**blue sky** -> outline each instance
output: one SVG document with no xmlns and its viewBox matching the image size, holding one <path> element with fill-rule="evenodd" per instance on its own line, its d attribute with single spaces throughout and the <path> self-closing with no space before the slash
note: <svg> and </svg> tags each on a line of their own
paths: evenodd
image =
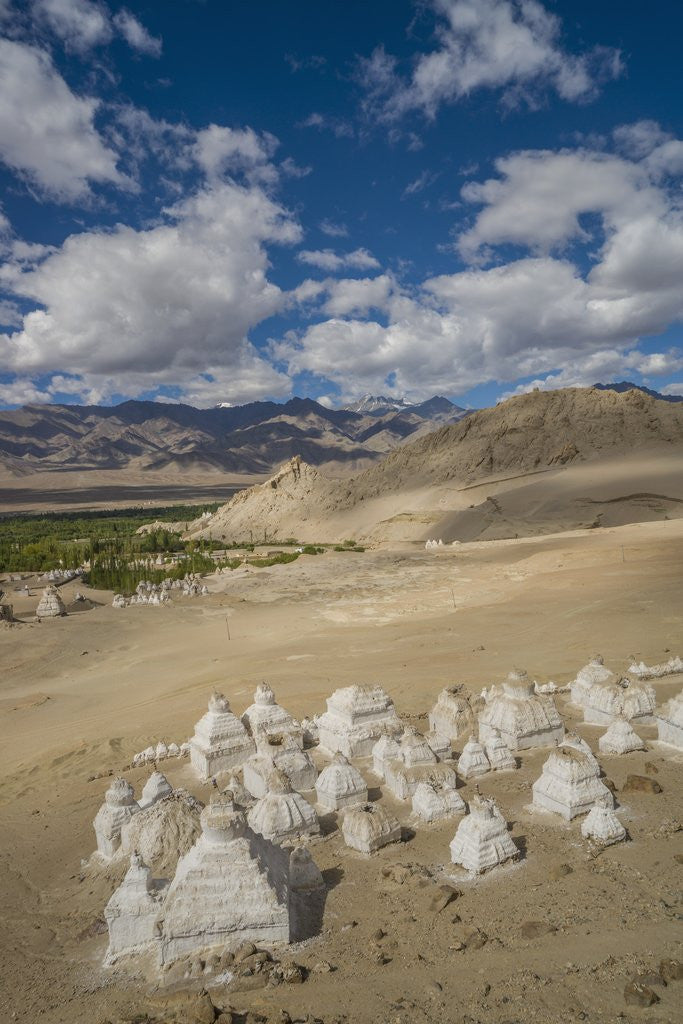
<svg viewBox="0 0 683 1024">
<path fill-rule="evenodd" d="M 125 8 L 102 0 L 0 0 L 0 320 L 0 406 L 45 402 L 111 403 L 134 396 L 203 405 L 307 394 L 335 406 L 370 391 L 419 400 L 438 393 L 477 407 L 524 389 L 630 379 L 673 394 L 683 391 L 683 280 L 681 7 L 669 2 L 621 5 L 535 0 L 462 0 L 226 3 L 220 0 L 129 3 Z"/>
</svg>

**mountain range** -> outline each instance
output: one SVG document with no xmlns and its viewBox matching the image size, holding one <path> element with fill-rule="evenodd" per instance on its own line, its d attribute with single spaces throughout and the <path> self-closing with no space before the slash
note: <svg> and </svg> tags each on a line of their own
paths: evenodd
<svg viewBox="0 0 683 1024">
<path fill-rule="evenodd" d="M 267 474 L 295 454 L 335 475 L 355 472 L 373 463 L 398 445 L 465 416 L 468 412 L 440 396 L 416 405 L 368 396 L 353 407 L 332 410 L 311 399 L 294 398 L 285 403 L 256 402 L 241 406 L 198 409 L 186 405 L 132 400 L 113 406 L 36 405 L 0 412 L 0 467 L 6 476 L 20 477 L 37 472 L 58 471 L 127 470 L 148 473 L 167 473 L 195 471 L 258 475 Z"/>
</svg>

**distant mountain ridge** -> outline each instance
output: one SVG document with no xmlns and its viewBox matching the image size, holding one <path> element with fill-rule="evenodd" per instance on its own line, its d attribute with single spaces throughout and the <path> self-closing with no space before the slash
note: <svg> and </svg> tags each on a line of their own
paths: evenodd
<svg viewBox="0 0 683 1024">
<path fill-rule="evenodd" d="M 643 392 L 653 398 L 668 402 L 676 403 L 683 402 L 683 395 L 665 395 L 643 385 L 639 385 L 632 382 L 623 381 L 606 384 L 597 383 L 592 386 L 596 389 L 604 391 L 609 390 L 621 393 L 631 390 L 635 390 Z"/>
<path fill-rule="evenodd" d="M 333 474 L 365 468 L 400 444 L 447 423 L 453 423 L 467 413 L 447 400 L 436 397 L 424 403 L 364 413 L 349 409 L 330 409 L 309 398 L 294 398 L 284 403 L 264 402 L 200 409 L 187 405 L 133 400 L 114 406 L 32 405 L 16 410 L 0 410 L 0 466 L 11 476 L 54 470 L 134 469 L 145 472 L 203 471 L 255 475 L 267 474 L 296 454 L 314 466 L 326 465 Z"/>
</svg>

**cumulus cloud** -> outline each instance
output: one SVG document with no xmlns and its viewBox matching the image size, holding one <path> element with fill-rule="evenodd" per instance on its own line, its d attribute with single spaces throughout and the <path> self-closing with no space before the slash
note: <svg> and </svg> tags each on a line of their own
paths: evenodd
<svg viewBox="0 0 683 1024">
<path fill-rule="evenodd" d="M 194 158 L 209 179 L 219 178 L 228 173 L 243 172 L 254 177 L 272 180 L 277 177 L 277 173 L 270 160 L 278 146 L 278 140 L 268 132 L 260 134 L 250 128 L 238 129 L 213 124 L 198 132 L 193 149 Z"/>
<path fill-rule="evenodd" d="M 43 192 L 59 199 L 73 201 L 88 196 L 91 182 L 111 184 L 129 189 L 133 184 L 117 167 L 117 155 L 104 141 L 93 122 L 99 103 L 93 98 L 80 97 L 73 93 L 54 66 L 48 54 L 34 47 L 0 38 L 0 160 Z"/>
<path fill-rule="evenodd" d="M 220 389 L 227 400 L 255 393 L 281 392 L 288 382 L 263 359 L 247 338 L 251 327 L 283 308 L 287 297 L 268 278 L 267 245 L 297 243 L 301 229 L 288 212 L 257 187 L 244 187 L 230 181 L 208 186 L 166 210 L 159 224 L 141 231 L 120 224 L 113 231 L 86 231 L 67 238 L 63 245 L 26 264 L 10 261 L 2 270 L 3 283 L 18 296 L 37 305 L 23 320 L 22 330 L 2 339 L 2 365 L 22 376 L 67 369 L 91 386 L 98 385 L 131 394 L 164 384 L 191 385 L 196 397 Z"/>
<path fill-rule="evenodd" d="M 483 207 L 457 241 L 460 252 L 474 264 L 465 270 L 428 279 L 412 291 L 385 275 L 357 282 L 324 282 L 319 292 L 308 296 L 328 318 L 288 334 L 272 347 L 275 355 L 294 373 L 309 372 L 336 383 L 346 395 L 386 389 L 420 398 L 440 390 L 456 394 L 488 381 L 511 381 L 534 376 L 555 386 L 565 383 L 591 383 L 605 375 L 633 371 L 649 376 L 677 372 L 682 354 L 677 350 L 645 354 L 637 348 L 639 337 L 658 334 L 683 317 L 683 217 L 675 181 L 665 181 L 657 174 L 657 154 L 677 140 L 661 140 L 639 161 L 583 148 L 572 151 L 524 151 L 497 163 L 498 178 L 464 187 L 463 199 Z M 576 239 L 592 245 L 581 253 L 588 270 L 570 259 L 568 248 Z M 518 258 L 509 259 L 510 244 L 524 250 Z"/>
<path fill-rule="evenodd" d="M 299 261 L 310 266 L 314 266 L 329 272 L 335 272 L 350 268 L 363 270 L 372 269 L 378 269 L 380 265 L 378 260 L 365 248 L 359 248 L 353 251 L 343 254 L 335 253 L 332 249 L 314 250 L 302 250 L 296 255 Z"/>
<path fill-rule="evenodd" d="M 430 52 L 417 54 L 409 74 L 402 73 L 398 60 L 380 47 L 369 58 L 362 61 L 358 76 L 365 93 L 365 113 L 391 124 L 413 110 L 432 120 L 441 106 L 459 101 L 479 89 L 502 90 L 505 103 L 512 106 L 523 102 L 535 106 L 544 92 L 551 91 L 567 102 L 579 102 L 591 99 L 605 79 L 617 77 L 622 70 L 618 51 L 599 47 L 581 54 L 571 54 L 562 46 L 560 18 L 549 12 L 538 0 L 429 0 L 436 17 L 435 46 Z"/>
<path fill-rule="evenodd" d="M 122 9 L 115 15 L 113 20 L 114 24 L 129 46 L 141 53 L 154 57 L 160 57 L 162 48 L 162 42 L 160 38 L 152 36 L 137 18 L 128 10 Z"/>
</svg>

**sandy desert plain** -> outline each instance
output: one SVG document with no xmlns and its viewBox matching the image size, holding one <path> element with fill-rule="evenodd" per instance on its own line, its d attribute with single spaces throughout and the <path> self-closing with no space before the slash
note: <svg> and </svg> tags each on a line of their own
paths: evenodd
<svg viewBox="0 0 683 1024">
<path fill-rule="evenodd" d="M 66 618 L 32 621 L 40 590 L 9 596 L 19 621 L 1 631 L 0 948 L 0 1020 L 49 1024 L 211 1021 L 317 1021 L 356 1024 L 520 1024 L 563 1021 L 680 1022 L 683 981 L 661 982 L 659 963 L 681 960 L 682 752 L 658 742 L 656 726 L 637 726 L 647 751 L 599 757 L 602 769 L 615 786 L 618 816 L 628 830 L 628 841 L 598 850 L 581 837 L 580 824 L 531 809 L 531 787 L 549 753 L 547 748 L 518 751 L 519 770 L 487 774 L 476 781 L 483 794 L 493 794 L 510 826 L 520 859 L 475 878 L 450 863 L 449 846 L 459 819 L 416 826 L 408 802 L 396 801 L 360 760 L 371 794 L 399 817 L 405 840 L 366 857 L 346 847 L 332 815 L 310 847 L 328 888 L 322 930 L 306 943 L 272 950 L 274 958 L 303 967 L 304 983 L 269 985 L 253 967 L 226 984 L 194 965 L 192 978 L 172 984 L 133 962 L 103 967 L 107 938 L 102 909 L 125 872 L 126 862 L 97 863 L 92 822 L 112 776 L 124 775 L 139 792 L 151 769 L 130 767 L 134 754 L 159 740 L 181 742 L 190 737 L 212 691 L 222 690 L 240 715 L 259 681 L 268 680 L 282 705 L 298 718 L 322 712 L 333 689 L 359 682 L 380 684 L 408 723 L 427 729 L 426 715 L 441 689 L 458 681 L 477 693 L 520 665 L 539 683 L 567 684 L 596 651 L 615 672 L 626 672 L 632 655 L 652 665 L 681 652 L 683 636 L 683 517 L 649 521 L 500 540 L 475 540 L 427 552 L 423 540 L 375 539 L 363 553 L 333 550 L 289 564 L 209 576 L 205 599 L 176 598 L 168 606 L 111 608 L 112 595 L 71 583 L 62 588 L 67 603 L 78 588 L 102 606 Z M 160 766 L 171 783 L 208 802 L 212 786 L 199 782 L 187 760 L 167 760 Z M 555 698 L 567 728 L 577 730 L 595 750 L 605 727 L 586 725 L 565 692 Z M 625 1002 L 625 985 L 642 974 L 659 999 L 647 1008 Z M 682 690 L 681 674 L 654 681 L 659 704 Z M 628 774 L 648 776 L 662 792 L 621 792 Z M 472 780 L 458 787 L 468 803 L 476 787 Z"/>
</svg>

